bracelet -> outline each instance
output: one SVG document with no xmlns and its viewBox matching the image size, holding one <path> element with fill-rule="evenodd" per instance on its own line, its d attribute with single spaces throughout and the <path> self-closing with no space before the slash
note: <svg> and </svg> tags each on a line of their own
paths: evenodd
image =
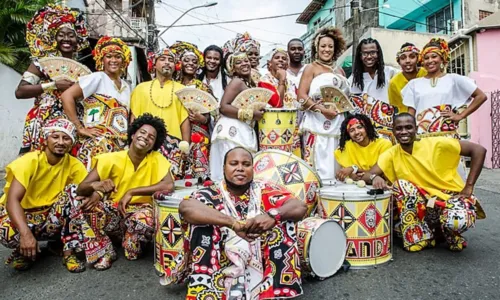
<svg viewBox="0 0 500 300">
<path fill-rule="evenodd" d="M 286 86 L 286 83 L 284 82 L 280 82 L 279 81 L 278 86 Z"/>
<path fill-rule="evenodd" d="M 41 86 L 43 91 L 46 92 L 58 89 L 56 87 L 56 86 L 55 82 L 50 82 L 46 83 L 42 83 Z"/>
<path fill-rule="evenodd" d="M 101 200 L 104 199 L 104 193 L 100 191 L 94 191 L 100 196 Z"/>
</svg>

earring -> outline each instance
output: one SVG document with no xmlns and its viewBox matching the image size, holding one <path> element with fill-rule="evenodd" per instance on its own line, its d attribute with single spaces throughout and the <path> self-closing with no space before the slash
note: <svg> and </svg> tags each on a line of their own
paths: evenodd
<svg viewBox="0 0 500 300">
<path fill-rule="evenodd" d="M 440 65 L 440 69 L 442 72 L 445 68 L 445 66 L 442 62 Z"/>
</svg>

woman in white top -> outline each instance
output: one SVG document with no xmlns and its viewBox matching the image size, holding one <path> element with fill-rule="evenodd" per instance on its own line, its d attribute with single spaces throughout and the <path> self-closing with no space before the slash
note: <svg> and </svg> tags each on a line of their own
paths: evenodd
<svg viewBox="0 0 500 300">
<path fill-rule="evenodd" d="M 257 151 L 257 138 L 254 129 L 255 122 L 262 118 L 264 110 L 239 109 L 231 104 L 239 93 L 247 89 L 257 87 L 251 76 L 252 69 L 247 55 L 244 51 L 239 53 L 229 54 L 226 60 L 226 67 L 232 78 L 224 93 L 220 103 L 220 118 L 216 124 L 211 139 L 210 165 L 211 179 L 216 181 L 220 181 L 224 178 L 223 173 L 224 157 L 227 151 L 237 146 L 241 146 L 253 153 Z"/>
<path fill-rule="evenodd" d="M 352 94 L 367 94 L 375 100 L 379 100 L 385 103 L 389 103 L 388 92 L 389 82 L 393 76 L 397 74 L 398 70 L 389 66 L 385 66 L 382 50 L 378 41 L 372 38 L 368 38 L 360 41 L 356 49 L 355 56 L 355 60 L 353 68 L 353 72 L 349 79 Z"/>
<path fill-rule="evenodd" d="M 321 99 L 320 87 L 326 85 L 333 85 L 343 90 L 348 92 L 348 84 L 343 70 L 335 65 L 337 59 L 344 50 L 345 44 L 341 31 L 333 27 L 327 27 L 318 31 L 312 43 L 312 56 L 316 60 L 307 66 L 301 78 L 298 93 L 298 100 L 304 111 L 304 115 L 300 125 L 300 131 L 302 132 L 303 148 L 303 158 L 308 163 L 317 171 L 322 180 L 334 179 L 336 171 L 339 167 L 332 154 L 338 146 L 340 134 L 340 127 L 344 118 L 343 114 L 338 114 L 334 108 L 328 108 L 321 104 Z"/>
<path fill-rule="evenodd" d="M 422 134 L 426 133 L 448 131 L 454 130 L 443 130 L 457 128 L 459 121 L 465 118 L 475 111 L 485 102 L 487 98 L 483 91 L 479 89 L 472 79 L 456 74 L 447 74 L 445 70 L 449 60 L 450 53 L 447 42 L 442 39 L 434 38 L 425 46 L 421 52 L 421 56 L 423 60 L 423 66 L 427 71 L 427 76 L 410 81 L 406 87 L 402 90 L 403 104 L 409 107 L 409 113 L 417 117 L 418 133 Z M 460 113 L 457 112 L 457 109 L 467 104 L 470 98 L 474 99 L 467 108 Z"/>
<path fill-rule="evenodd" d="M 131 60 L 130 50 L 126 44 L 118 38 L 102 37 L 98 42 L 93 53 L 98 72 L 81 77 L 78 82 L 61 95 L 65 114 L 76 125 L 79 139 L 72 153 L 85 164 L 89 171 L 91 168 L 91 158 L 98 154 L 117 151 L 124 149 L 126 145 L 129 116 L 130 88 L 127 82 L 120 78 L 125 71 Z M 77 103 L 84 109 L 77 112 Z"/>
</svg>

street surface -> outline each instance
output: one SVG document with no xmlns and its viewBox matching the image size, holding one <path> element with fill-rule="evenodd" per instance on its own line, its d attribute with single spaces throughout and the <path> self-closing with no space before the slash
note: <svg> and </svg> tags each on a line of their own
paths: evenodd
<svg viewBox="0 0 500 300">
<path fill-rule="evenodd" d="M 304 296 L 297 299 L 437 299 L 441 300 L 476 299 L 500 299 L 500 236 L 499 232 L 500 214 L 500 170 L 493 171 L 484 169 L 476 188 L 476 193 L 488 215 L 487 219 L 478 222 L 475 228 L 466 234 L 469 242 L 468 248 L 461 253 L 451 253 L 442 246 L 419 253 L 408 253 L 401 250 L 401 245 L 396 239 L 393 261 L 380 266 L 376 269 L 341 271 L 333 277 L 323 281 L 305 281 L 304 286 Z M 17 272 L 6 266 L 0 264 L 0 299 L 48 299 L 52 300 L 67 299 L 81 300 L 114 299 L 183 299 L 185 290 L 183 286 L 169 287 L 160 286 L 153 268 L 153 251 L 149 249 L 149 254 L 139 261 L 130 262 L 125 259 L 120 248 L 120 257 L 109 270 L 100 272 L 90 268 L 82 274 L 72 274 L 66 271 L 60 257 L 48 256 L 39 261 L 27 272 Z M 10 254 L 10 250 L 0 247 L 0 260 L 2 261 Z"/>
</svg>

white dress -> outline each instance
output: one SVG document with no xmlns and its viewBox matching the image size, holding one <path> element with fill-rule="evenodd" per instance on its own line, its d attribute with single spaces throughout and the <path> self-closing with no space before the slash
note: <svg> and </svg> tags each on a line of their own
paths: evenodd
<svg viewBox="0 0 500 300">
<path fill-rule="evenodd" d="M 385 80 L 385 85 L 381 88 L 377 88 L 378 75 L 376 72 L 374 77 L 372 79 L 368 72 L 363 72 L 363 77 L 364 87 L 362 91 L 358 86 L 353 84 L 353 77 L 352 74 L 349 78 L 349 85 L 351 88 L 351 93 L 356 94 L 367 94 L 377 100 L 380 100 L 386 103 L 390 103 L 388 93 L 389 83 L 392 77 L 394 77 L 399 71 L 398 69 L 388 66 L 384 66 Z"/>
<path fill-rule="evenodd" d="M 334 152 L 338 145 L 340 134 L 340 128 L 344 118 L 343 114 L 340 114 L 332 120 L 325 118 L 322 114 L 311 111 L 305 111 L 300 126 L 300 131 L 303 135 L 303 155 L 305 160 L 315 169 L 322 180 L 333 180 L 336 172 L 340 167 L 334 158 Z M 332 73 L 323 73 L 313 79 L 310 86 L 309 95 L 315 102 L 321 99 L 320 87 L 326 85 L 334 85 L 334 78 L 341 79 L 345 85 L 347 83 L 345 77 Z M 340 81 L 336 80 L 337 86 Z"/>
<path fill-rule="evenodd" d="M 118 100 L 122 105 L 129 107 L 130 103 L 131 89 L 129 85 L 125 80 L 121 79 L 121 88 L 122 89 L 118 90 L 114 82 L 109 77 L 106 73 L 101 71 L 86 75 L 79 78 L 78 82 L 83 92 L 84 99 L 89 97 L 93 94 L 100 94 L 105 95 L 110 98 L 114 98 Z"/>
<path fill-rule="evenodd" d="M 416 115 L 429 108 L 441 105 L 450 105 L 454 108 L 457 108 L 466 104 L 477 87 L 473 80 L 467 77 L 456 74 L 446 74 L 446 75 L 438 79 L 436 87 L 432 87 L 430 79 L 423 77 L 414 79 L 409 82 L 401 92 L 403 99 L 403 104 L 416 110 Z"/>
<path fill-rule="evenodd" d="M 251 124 L 222 115 L 216 124 L 211 137 L 210 162 L 210 171 L 211 173 L 210 178 L 216 181 L 220 181 L 224 178 L 223 171 L 223 167 L 224 157 L 227 152 L 233 148 L 239 146 L 243 147 L 253 153 L 257 152 L 258 146 L 257 137 L 255 132 L 253 129 L 256 122 L 251 122 Z"/>
</svg>

